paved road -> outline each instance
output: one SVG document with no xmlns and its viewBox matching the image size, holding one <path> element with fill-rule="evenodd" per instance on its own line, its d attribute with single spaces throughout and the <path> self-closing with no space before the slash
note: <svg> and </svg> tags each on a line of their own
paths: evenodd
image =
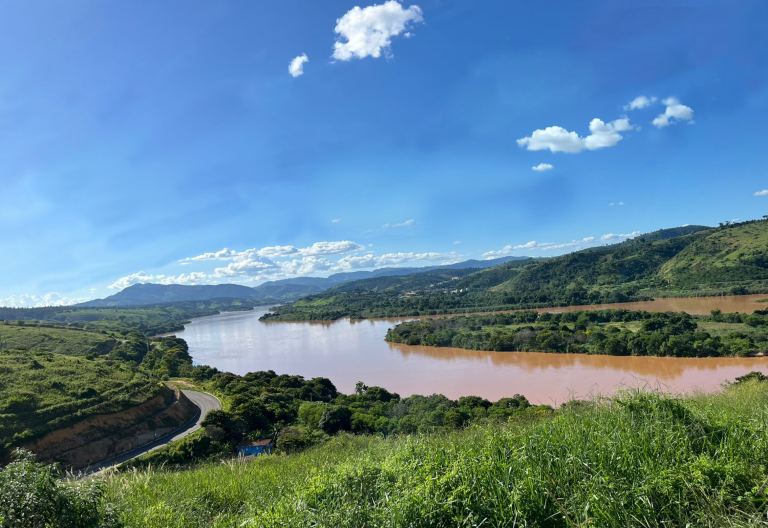
<svg viewBox="0 0 768 528">
<path fill-rule="evenodd" d="M 201 428 L 201 423 L 209 412 L 213 410 L 218 410 L 222 408 L 222 404 L 215 396 L 202 392 L 187 390 L 180 391 L 194 404 L 199 408 L 198 414 L 185 425 L 173 432 L 159 438 L 150 443 L 127 452 L 119 456 L 102 462 L 94 466 L 90 466 L 80 471 L 84 474 L 91 474 L 96 473 L 108 467 L 120 464 L 148 453 L 154 450 L 172 443 L 193 433 Z"/>
</svg>

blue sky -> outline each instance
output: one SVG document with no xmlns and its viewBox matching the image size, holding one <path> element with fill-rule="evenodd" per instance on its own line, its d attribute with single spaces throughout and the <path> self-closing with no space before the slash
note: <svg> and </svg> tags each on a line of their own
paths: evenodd
<svg viewBox="0 0 768 528">
<path fill-rule="evenodd" d="M 500 255 L 553 255 L 665 227 L 759 217 L 766 213 L 768 181 L 765 123 L 768 107 L 768 3 L 761 0 L 733 2 L 512 2 L 428 0 L 409 3 L 194 1 L 7 1 L 0 6 L 0 154 L 2 173 L 0 192 L 0 304 L 63 303 L 110 294 L 136 281 L 196 283 L 237 282 L 254 286 L 268 279 L 392 265 L 421 265 Z"/>
</svg>

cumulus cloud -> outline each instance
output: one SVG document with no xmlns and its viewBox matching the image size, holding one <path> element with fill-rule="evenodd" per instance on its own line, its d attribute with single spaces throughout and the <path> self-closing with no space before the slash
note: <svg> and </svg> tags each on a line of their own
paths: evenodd
<svg viewBox="0 0 768 528">
<path fill-rule="evenodd" d="M 618 133 L 634 129 L 627 117 L 623 117 L 608 123 L 596 118 L 590 122 L 589 127 L 591 134 L 582 138 L 577 133 L 558 126 L 553 126 L 542 129 L 535 130 L 530 137 L 521 138 L 517 140 L 518 145 L 531 151 L 546 150 L 553 152 L 563 152 L 576 153 L 586 150 L 595 150 L 615 146 L 623 137 Z"/>
<path fill-rule="evenodd" d="M 148 283 L 153 281 L 155 277 L 144 272 L 142 271 L 123 277 L 119 279 L 112 284 L 107 287 L 113 289 L 123 289 L 132 285 L 140 283 Z"/>
<path fill-rule="evenodd" d="M 248 260 L 254 257 L 276 258 L 283 257 L 339 254 L 362 250 L 364 247 L 354 242 L 347 240 L 342 241 L 324 242 L 317 242 L 305 248 L 298 248 L 294 246 L 270 246 L 258 249 L 254 248 L 241 251 L 230 250 L 226 248 L 217 252 L 206 253 L 193 257 L 186 258 L 179 261 L 183 264 L 195 261 L 220 260 Z"/>
<path fill-rule="evenodd" d="M 279 263 L 282 274 L 286 276 L 296 276 L 309 275 L 315 273 L 330 270 L 333 266 L 332 262 L 323 257 L 308 256 L 300 259 Z"/>
<path fill-rule="evenodd" d="M 517 251 L 544 252 L 563 250 L 576 250 L 596 245 L 601 243 L 604 244 L 614 243 L 638 236 L 640 233 L 636 231 L 628 234 L 605 234 L 598 238 L 593 236 L 586 237 L 578 240 L 574 240 L 564 243 L 559 243 L 530 241 L 526 243 L 517 245 L 508 245 L 499 250 L 485 252 L 482 256 L 488 259 L 509 255 Z"/>
<path fill-rule="evenodd" d="M 162 284 L 179 284 L 192 285 L 213 283 L 214 277 L 203 272 L 198 272 L 182 273 L 178 275 L 148 274 L 142 271 L 121 278 L 107 287 L 111 289 L 123 289 L 136 284 L 145 284 L 149 283 Z"/>
<path fill-rule="evenodd" d="M 352 241 L 339 241 L 337 242 L 318 242 L 307 248 L 301 249 L 299 250 L 299 254 L 308 256 L 317 255 L 326 255 L 347 253 L 364 249 L 364 247 Z"/>
<path fill-rule="evenodd" d="M 763 189 L 765 190 L 758 191 L 754 193 L 754 196 L 768 196 L 768 189 Z"/>
<path fill-rule="evenodd" d="M 377 256 L 372 254 L 360 255 L 352 255 L 341 258 L 334 269 L 338 271 L 347 271 L 356 269 L 371 268 L 375 268 L 385 266 L 392 266 L 413 261 L 447 261 L 455 259 L 460 256 L 454 252 L 447 253 L 431 252 L 422 253 L 406 252 L 390 253 Z"/>
<path fill-rule="evenodd" d="M 91 298 L 85 297 L 70 297 L 62 296 L 55 292 L 51 292 L 42 295 L 34 294 L 30 294 L 12 295 L 5 298 L 0 298 L 0 306 L 6 307 L 21 308 L 52 306 L 69 306 L 89 300 Z"/>
<path fill-rule="evenodd" d="M 694 123 L 693 118 L 694 111 L 691 108 L 680 103 L 678 99 L 674 97 L 670 97 L 661 101 L 666 107 L 665 112 L 657 116 L 651 123 L 658 128 L 662 128 L 680 121 L 688 121 L 690 125 Z"/>
<path fill-rule="evenodd" d="M 333 59 L 347 61 L 356 58 L 362 59 L 369 56 L 377 58 L 383 53 L 391 56 L 390 49 L 392 38 L 404 33 L 411 23 L 417 23 L 423 20 L 421 8 L 415 5 L 405 8 L 398 2 L 394 0 L 390 0 L 381 5 L 375 5 L 362 8 L 355 6 L 336 22 L 335 32 L 340 36 L 334 47 Z M 409 32 L 404 36 L 410 36 Z"/>
<path fill-rule="evenodd" d="M 643 95 L 637 97 L 629 103 L 623 106 L 625 111 L 637 109 L 642 109 L 647 107 L 653 104 L 657 101 L 657 97 L 651 97 L 649 98 Z"/>
<path fill-rule="evenodd" d="M 289 74 L 295 78 L 303 74 L 304 73 L 303 68 L 305 63 L 309 61 L 308 57 L 305 53 L 294 58 L 290 63 L 288 68 Z"/>
<path fill-rule="evenodd" d="M 547 171 L 553 169 L 553 165 L 546 163 L 541 163 L 537 165 L 532 167 L 532 170 L 537 171 Z"/>
</svg>

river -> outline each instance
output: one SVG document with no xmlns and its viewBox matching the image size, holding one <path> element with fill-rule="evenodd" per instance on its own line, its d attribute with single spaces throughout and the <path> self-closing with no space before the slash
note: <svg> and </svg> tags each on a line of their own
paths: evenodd
<svg viewBox="0 0 768 528">
<path fill-rule="evenodd" d="M 279 374 L 298 374 L 308 378 L 320 376 L 330 378 L 341 392 L 351 393 L 357 381 L 384 387 L 401 395 L 442 393 L 451 398 L 467 395 L 477 395 L 494 400 L 517 393 L 525 395 L 531 402 L 557 405 L 573 397 L 586 397 L 594 393 L 608 394 L 622 387 L 648 387 L 677 392 L 706 391 L 715 390 L 725 381 L 756 369 L 768 374 L 768 358 L 694 358 L 621 357 L 521 352 L 489 352 L 392 344 L 384 341 L 387 329 L 407 318 L 352 321 L 346 319 L 328 323 L 260 322 L 258 318 L 269 310 L 266 306 L 247 312 L 231 312 L 195 319 L 176 335 L 186 340 L 195 362 L 238 374 L 261 370 L 273 370 Z M 767 295 L 741 296 L 658 300 L 639 303 L 624 303 L 605 307 L 657 311 L 680 310 L 703 315 L 718 307 L 725 312 L 749 312 L 768 306 L 755 302 Z M 579 309 L 584 307 L 551 308 L 552 312 Z"/>
</svg>

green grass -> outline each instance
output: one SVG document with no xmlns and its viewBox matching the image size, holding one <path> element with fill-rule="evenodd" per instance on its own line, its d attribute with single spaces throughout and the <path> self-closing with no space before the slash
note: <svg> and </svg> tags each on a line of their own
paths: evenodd
<svg viewBox="0 0 768 528">
<path fill-rule="evenodd" d="M 31 326 L 21 326 L 14 324 L 0 324 L 0 350 L 25 350 L 70 355 L 103 355 L 109 353 L 117 343 L 115 339 L 107 335 L 74 329 L 60 328 L 50 328 Z"/>
<path fill-rule="evenodd" d="M 721 394 L 674 398 L 654 394 L 634 393 L 592 404 L 575 405 L 547 418 L 469 429 L 453 434 L 381 438 L 340 436 L 326 444 L 294 456 L 273 455 L 248 463 L 207 464 L 188 471 L 136 471 L 106 477 L 107 500 L 116 506 L 126 527 L 254 527 L 517 526 L 648 526 L 765 526 L 768 507 L 768 383 L 753 382 L 732 388 Z"/>
</svg>

